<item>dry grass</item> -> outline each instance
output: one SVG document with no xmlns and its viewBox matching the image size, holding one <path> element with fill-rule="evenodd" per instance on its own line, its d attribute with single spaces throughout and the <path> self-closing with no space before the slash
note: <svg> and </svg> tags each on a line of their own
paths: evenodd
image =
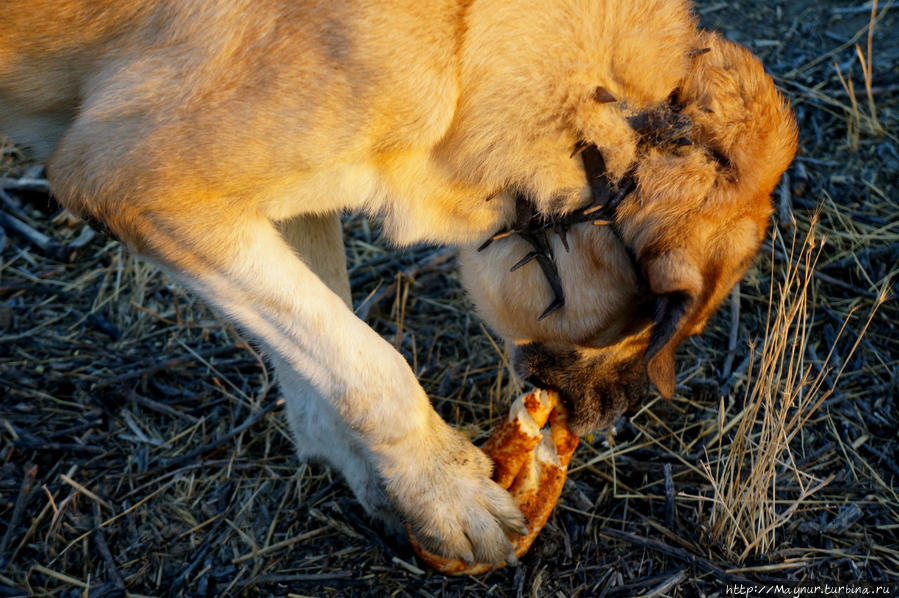
<svg viewBox="0 0 899 598">
<path fill-rule="evenodd" d="M 850 106 L 846 110 L 848 127 L 847 131 L 852 149 L 857 150 L 862 132 L 872 136 L 881 137 L 887 133 L 877 117 L 877 107 L 873 92 L 873 43 L 874 33 L 878 19 L 877 6 L 877 0 L 872 0 L 870 18 L 867 29 L 867 43 L 865 53 L 857 43 L 854 47 L 862 73 L 868 109 L 867 114 L 860 110 L 852 78 L 844 77 L 839 64 L 834 62 L 836 72 L 850 102 Z M 890 3 L 885 10 L 889 9 L 892 3 Z"/>
<path fill-rule="evenodd" d="M 731 417 L 722 400 L 719 412 L 719 429 L 737 428 L 732 434 L 719 433 L 714 459 L 701 463 L 713 489 L 710 532 L 737 562 L 743 562 L 750 555 L 765 555 L 777 546 L 777 532 L 812 495 L 834 480 L 835 473 L 822 480 L 805 472 L 798 466 L 793 446 L 794 440 L 810 419 L 833 393 L 843 372 L 843 366 L 834 375 L 830 366 L 815 369 L 808 359 L 813 305 L 810 296 L 814 273 L 826 241 L 815 236 L 818 215 L 814 215 L 800 246 L 795 231 L 785 266 L 777 271 L 772 267 L 766 322 L 756 365 L 752 359 L 756 354 L 754 343 L 750 343 L 746 390 L 741 412 Z M 885 286 L 845 360 L 851 360 L 878 309 L 886 299 Z M 789 480 L 798 487 L 798 496 L 784 501 L 779 486 Z M 848 324 L 848 318 L 839 331 L 825 359 L 828 364 Z M 772 283 L 776 275 L 781 275 L 782 281 Z"/>
<path fill-rule="evenodd" d="M 899 380 L 899 305 L 883 296 L 899 273 L 899 145 L 896 141 L 899 41 L 885 33 L 899 28 L 899 11 L 881 6 L 861 77 L 849 88 L 858 43 L 871 33 L 871 12 L 833 2 L 755 3 L 699 3 L 700 17 L 757 50 L 793 102 L 801 127 L 801 152 L 775 195 L 781 231 L 703 334 L 680 348 L 677 393 L 670 402 L 656 397 L 612 433 L 581 443 L 558 508 L 520 567 L 475 579 L 450 580 L 423 570 L 409 549 L 385 539 L 359 509 L 343 482 L 322 466 L 297 464 L 267 363 L 228 325 L 158 272 L 132 259 L 118 244 L 76 223 L 59 222 L 57 208 L 14 147 L 0 146 L 1 215 L 14 217 L 46 239 L 0 227 L 0 596 L 166 596 L 473 596 L 724 596 L 724 584 L 749 581 L 899 581 L 899 453 L 897 395 Z M 425 246 L 399 252 L 380 242 L 371 222 L 347 217 L 347 246 L 357 312 L 406 355 L 443 418 L 481 442 L 518 390 L 493 339 L 472 313 L 456 279 L 453 254 Z M 780 238 L 805 238 L 817 213 L 815 239 L 827 238 L 807 257 L 780 242 Z M 751 494 L 763 518 L 740 514 L 737 481 L 758 480 Z M 852 102 L 865 117 L 875 114 L 885 134 L 852 123 Z M 839 64 L 848 86 L 843 87 L 832 62 Z M 725 529 L 737 521 L 733 539 Z"/>
</svg>

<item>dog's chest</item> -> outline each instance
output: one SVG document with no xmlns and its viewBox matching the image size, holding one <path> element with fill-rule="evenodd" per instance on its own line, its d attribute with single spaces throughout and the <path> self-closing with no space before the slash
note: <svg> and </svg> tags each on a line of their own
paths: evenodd
<svg viewBox="0 0 899 598">
<path fill-rule="evenodd" d="M 492 190 L 454 180 L 431 161 L 427 152 L 406 152 L 385 158 L 340 165 L 313 173 L 302 175 L 266 192 L 264 213 L 274 221 L 285 220 L 300 214 L 316 213 L 321 214 L 344 210 L 363 210 L 382 221 L 385 235 L 394 243 L 404 245 L 420 242 L 455 244 L 479 242 L 494 232 L 509 219 L 514 207 L 504 195 L 491 197 Z"/>
</svg>

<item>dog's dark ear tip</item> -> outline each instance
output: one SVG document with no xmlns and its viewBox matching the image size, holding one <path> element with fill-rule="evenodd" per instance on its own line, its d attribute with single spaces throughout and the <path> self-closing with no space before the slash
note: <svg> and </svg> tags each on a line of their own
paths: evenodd
<svg viewBox="0 0 899 598">
<path fill-rule="evenodd" d="M 661 295 L 656 298 L 654 321 L 650 336 L 650 340 L 645 357 L 648 362 L 653 357 L 675 336 L 682 319 L 689 309 L 693 299 L 689 293 L 684 291 L 676 291 Z"/>
<path fill-rule="evenodd" d="M 693 302 L 693 296 L 684 290 L 661 294 L 656 299 L 654 321 L 650 334 L 649 344 L 644 357 L 646 362 L 648 378 L 666 400 L 672 397 L 675 389 L 676 377 L 674 355 L 678 342 L 684 336 L 678 333 L 684 326 L 683 321 Z"/>
</svg>

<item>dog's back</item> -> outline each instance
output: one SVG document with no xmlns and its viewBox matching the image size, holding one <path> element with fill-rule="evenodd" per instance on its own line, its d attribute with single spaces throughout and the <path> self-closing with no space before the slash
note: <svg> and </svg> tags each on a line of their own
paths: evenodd
<svg viewBox="0 0 899 598">
<path fill-rule="evenodd" d="M 287 217 L 272 199 L 314 188 L 298 201 L 307 205 L 330 195 L 352 195 L 356 204 L 375 191 L 365 172 L 327 176 L 320 186 L 303 178 L 335 164 L 364 164 L 373 155 L 389 153 L 395 148 L 429 147 L 443 135 L 452 117 L 457 97 L 455 42 L 459 8 L 454 0 L 424 3 L 400 1 L 355 3 L 345 6 L 316 1 L 132 2 L 63 0 L 59 2 L 3 2 L 4 27 L 0 37 L 0 130 L 45 161 L 58 149 L 50 170 L 57 196 L 77 212 L 108 220 L 111 210 L 99 203 L 103 197 L 127 197 L 138 186 L 142 201 L 152 201 L 154 181 L 164 181 L 167 195 L 239 197 L 244 205 L 257 203 L 274 218 Z M 316 211 L 329 211 L 336 206 L 320 205 Z"/>
<path fill-rule="evenodd" d="M 75 113 L 84 84 L 82 77 L 98 54 L 104 53 L 110 42 L 134 25 L 142 10 L 136 3 L 38 0 L 32 3 L 4 0 L 0 5 L 4 25 L 0 29 L 0 131 L 31 150 L 41 160 L 47 159 Z"/>
</svg>

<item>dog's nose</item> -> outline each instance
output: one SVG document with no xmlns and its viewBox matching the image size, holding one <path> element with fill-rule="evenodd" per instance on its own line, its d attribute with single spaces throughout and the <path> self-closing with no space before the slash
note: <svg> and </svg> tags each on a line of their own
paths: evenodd
<svg viewBox="0 0 899 598">
<path fill-rule="evenodd" d="M 545 377 L 540 374 L 545 369 L 539 366 L 541 360 L 535 358 L 535 344 L 526 344 L 524 345 L 517 345 L 512 348 L 511 355 L 511 364 L 516 375 L 522 380 L 538 388 L 547 389 L 551 387 Z"/>
</svg>

